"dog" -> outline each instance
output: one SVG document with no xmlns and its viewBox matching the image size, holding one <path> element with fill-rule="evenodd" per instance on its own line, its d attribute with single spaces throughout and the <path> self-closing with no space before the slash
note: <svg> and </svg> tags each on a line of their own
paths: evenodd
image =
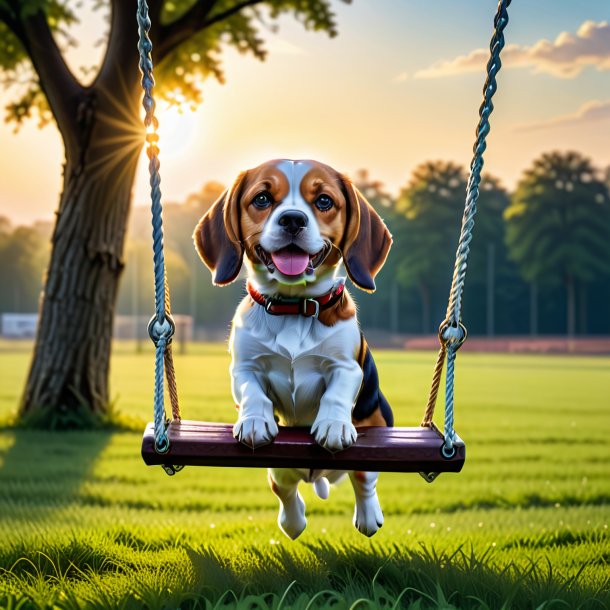
<svg viewBox="0 0 610 610">
<path fill-rule="evenodd" d="M 233 318 L 230 339 L 232 392 L 239 414 L 233 429 L 234 438 L 252 448 L 271 443 L 278 432 L 278 425 L 309 426 L 316 442 L 332 453 L 350 447 L 357 439 L 356 426 L 393 426 L 393 414 L 379 387 L 376 367 L 358 324 L 355 304 L 337 273 L 341 260 L 352 282 L 367 293 L 375 290 L 374 278 L 384 264 L 393 239 L 381 218 L 347 177 L 318 161 L 279 159 L 242 172 L 199 221 L 193 236 L 199 256 L 212 273 L 214 285 L 224 286 L 236 280 L 244 263 L 247 269 L 247 292 Z M 347 473 L 335 471 L 269 468 L 269 485 L 280 501 L 278 525 L 289 538 L 296 539 L 306 527 L 305 504 L 297 489 L 301 480 L 313 483 L 316 494 L 325 499 L 329 494 L 329 485 Z M 356 497 L 354 524 L 361 533 L 371 537 L 384 522 L 376 490 L 378 472 L 348 472 Z"/>
</svg>

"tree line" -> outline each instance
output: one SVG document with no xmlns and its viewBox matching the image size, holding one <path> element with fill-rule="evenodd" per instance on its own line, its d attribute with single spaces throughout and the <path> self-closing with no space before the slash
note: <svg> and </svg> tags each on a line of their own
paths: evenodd
<svg viewBox="0 0 610 610">
<path fill-rule="evenodd" d="M 486 175 L 482 182 L 466 283 L 463 318 L 472 334 L 606 334 L 610 332 L 610 204 L 608 182 L 587 158 L 575 152 L 542 154 L 522 175 L 513 194 L 508 192 L 494 176 Z M 362 326 L 395 333 L 433 333 L 444 316 L 463 208 L 468 173 L 454 162 L 431 161 L 420 164 L 397 195 L 388 194 L 366 171 L 359 171 L 354 182 L 386 221 L 395 239 L 385 268 L 378 277 L 378 292 L 371 296 L 355 290 Z M 184 202 L 165 204 L 166 257 L 174 312 L 193 315 L 197 327 L 227 330 L 233 311 L 244 290 L 242 281 L 223 289 L 213 287 L 209 274 L 196 255 L 191 237 L 196 222 L 225 188 L 217 182 L 209 182 Z M 13 227 L 6 218 L 0 220 L 0 312 L 36 312 L 49 250 L 50 224 Z M 133 208 L 126 251 L 126 263 L 116 309 L 117 313 L 148 315 L 154 310 L 149 211 L 144 207 Z"/>
</svg>

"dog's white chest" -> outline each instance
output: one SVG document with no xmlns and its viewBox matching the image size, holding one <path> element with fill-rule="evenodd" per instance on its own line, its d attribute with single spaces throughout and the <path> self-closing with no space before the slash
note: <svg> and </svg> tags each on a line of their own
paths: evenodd
<svg viewBox="0 0 610 610">
<path fill-rule="evenodd" d="M 355 318 L 339 322 L 332 327 L 325 326 L 315 319 L 298 316 L 272 316 L 264 312 L 262 307 L 254 306 L 239 319 L 234 320 L 230 349 L 233 357 L 232 374 L 238 366 L 242 371 L 246 366 L 271 400 L 282 425 L 311 425 L 315 419 L 322 395 L 326 392 L 331 375 L 342 367 L 353 367 L 360 346 L 360 334 Z"/>
</svg>

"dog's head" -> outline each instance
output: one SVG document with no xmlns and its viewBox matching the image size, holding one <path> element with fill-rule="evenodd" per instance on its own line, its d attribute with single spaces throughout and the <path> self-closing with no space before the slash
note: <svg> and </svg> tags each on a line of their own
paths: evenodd
<svg viewBox="0 0 610 610">
<path fill-rule="evenodd" d="M 327 165 L 309 160 L 275 160 L 241 173 L 231 187 L 226 190 L 199 222 L 194 233 L 195 245 L 203 261 L 212 273 L 215 285 L 230 284 L 238 275 L 245 257 L 250 272 L 281 294 L 283 286 L 308 285 L 334 272 L 342 258 L 351 281 L 365 291 L 375 291 L 374 277 L 385 262 L 392 241 L 390 233 L 377 213 L 348 179 Z"/>
</svg>

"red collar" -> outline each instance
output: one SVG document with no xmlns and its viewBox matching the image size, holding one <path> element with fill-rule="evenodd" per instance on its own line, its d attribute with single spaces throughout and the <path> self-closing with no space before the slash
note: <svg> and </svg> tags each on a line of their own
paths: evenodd
<svg viewBox="0 0 610 610">
<path fill-rule="evenodd" d="M 329 292 L 317 297 L 302 298 L 296 297 L 274 297 L 266 296 L 257 291 L 248 281 L 247 284 L 247 290 L 252 299 L 257 303 L 265 308 L 266 312 L 272 315 L 301 315 L 305 317 L 318 317 L 320 311 L 328 309 L 337 303 L 343 297 L 345 280 L 342 278 Z"/>
</svg>

